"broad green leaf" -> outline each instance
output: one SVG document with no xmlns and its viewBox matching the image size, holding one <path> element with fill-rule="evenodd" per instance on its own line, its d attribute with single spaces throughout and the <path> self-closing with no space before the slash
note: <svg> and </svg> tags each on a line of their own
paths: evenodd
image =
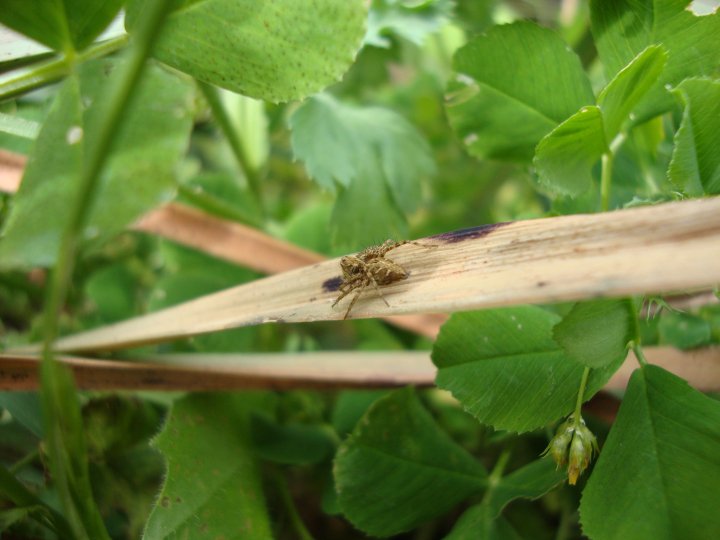
<svg viewBox="0 0 720 540">
<path fill-rule="evenodd" d="M 258 2 L 254 0 L 179 0 L 177 10 L 168 17 L 154 52 L 156 58 L 198 79 L 241 94 L 274 102 L 303 98 L 337 81 L 350 66 L 360 46 L 364 31 L 366 9 L 362 0 L 317 0 L 310 3 L 293 0 L 277 0 L 273 2 Z M 128 4 L 127 25 L 131 33 L 146 0 L 133 0 Z"/>
<path fill-rule="evenodd" d="M 433 361 L 438 368 L 436 385 L 449 391 L 480 421 L 498 429 L 523 432 L 542 427 L 573 411 L 584 367 L 568 357 L 552 337 L 552 329 L 560 320 L 559 316 L 537 307 L 522 306 L 513 308 L 487 310 L 455 314 L 443 325 L 432 352 Z M 603 368 L 591 371 L 585 394 L 586 401 L 599 390 L 619 366 L 621 361 Z"/>
<path fill-rule="evenodd" d="M 692 388 L 683 380 L 656 366 L 647 365 L 632 375 L 618 415 L 583 494 L 580 509 L 581 521 L 584 533 L 596 540 L 623 538 L 660 540 L 678 538 L 720 538 L 720 514 L 717 510 L 717 496 L 720 483 L 720 402 L 707 397 Z"/>
<path fill-rule="evenodd" d="M 35 142 L 32 153 L 24 172 L 24 180 L 14 198 L 12 210 L 4 224 L 0 240 L 0 267 L 9 268 L 43 264 L 49 266 L 54 260 L 58 251 L 61 233 L 67 220 L 64 216 L 66 208 L 76 191 L 72 189 L 76 184 L 82 161 L 82 146 L 78 141 L 69 138 L 70 130 L 82 125 L 80 90 L 75 77 L 66 80 L 58 91 L 47 118 Z M 64 193 L 66 201 L 63 205 L 58 195 L 59 190 Z"/>
<path fill-rule="evenodd" d="M 251 447 L 248 415 L 255 402 L 250 394 L 191 394 L 175 403 L 163 431 L 157 437 L 155 443 L 167 460 L 167 474 L 164 485 L 146 527 L 144 537 L 150 540 L 191 538 L 200 540 L 214 538 L 264 540 L 271 538 L 271 528 L 263 493 L 259 469 Z"/>
<path fill-rule="evenodd" d="M 559 124 L 585 106 L 594 103 L 593 91 L 578 58 L 555 32 L 528 22 L 518 22 L 513 24 L 494 27 L 485 34 L 472 40 L 455 54 L 453 64 L 457 75 L 449 85 L 447 111 L 451 124 L 458 135 L 464 140 L 472 154 L 482 158 L 526 162 L 531 161 L 537 143 Z"/>
<path fill-rule="evenodd" d="M 374 175 L 367 169 L 371 168 L 363 166 L 358 172 L 361 176 L 346 189 L 340 188 L 331 216 L 330 235 L 332 244 L 344 252 L 361 249 L 366 246 L 381 243 L 385 240 L 406 238 L 408 227 L 405 217 L 395 204 L 389 191 L 381 176 Z"/>
<path fill-rule="evenodd" d="M 113 83 L 114 64 L 106 60 L 83 65 L 80 96 L 69 81 L 65 84 L 36 142 L 11 214 L 6 223 L 0 243 L 0 267 L 50 266 L 55 260 L 61 233 L 68 218 L 66 210 L 75 195 L 84 147 L 94 143 L 98 126 L 104 116 L 105 96 L 108 86 Z M 84 232 L 84 241 L 102 242 L 121 230 L 151 208 L 172 198 L 175 187 L 174 169 L 179 158 L 185 151 L 192 123 L 192 89 L 188 82 L 155 65 L 148 65 L 131 106 L 127 111 L 112 151 L 101 174 L 101 185 Z M 80 115 L 81 103 L 89 106 Z"/>
<path fill-rule="evenodd" d="M 450 533 L 443 540 L 521 540 L 522 538 L 505 518 L 501 516 L 497 517 L 493 515 L 491 509 L 485 504 L 478 504 L 467 509 L 457 522 Z"/>
<path fill-rule="evenodd" d="M 563 122 L 541 140 L 537 147 L 533 162 L 538 173 L 540 182 L 552 190 L 561 194 L 573 196 L 580 195 L 588 190 L 592 184 L 592 167 L 607 150 L 602 114 L 598 106 L 586 106 Z"/>
<path fill-rule="evenodd" d="M 365 44 L 379 47 L 390 48 L 391 42 L 385 35 L 394 34 L 400 36 L 418 45 L 422 45 L 428 35 L 438 31 L 451 17 L 454 6 L 452 0 L 427 0 L 419 2 L 415 0 L 375 0 L 372 4 L 368 16 L 368 26 L 364 40 Z"/>
<path fill-rule="evenodd" d="M 355 107 L 343 104 L 328 95 L 322 94 L 309 99 L 291 116 L 292 142 L 295 156 L 304 162 L 310 175 L 318 184 L 332 191 L 338 183 L 341 188 L 332 218 L 332 233 L 338 242 L 353 248 L 380 242 L 392 237 L 403 237 L 406 228 L 404 216 L 400 212 L 413 212 L 417 207 L 421 196 L 420 182 L 422 178 L 435 172 L 435 167 L 428 144 L 420 133 L 402 117 L 393 111 L 378 107 Z"/>
<path fill-rule="evenodd" d="M 410 387 L 392 393 L 376 402 L 369 410 L 351 435 L 339 449 L 335 462 L 334 473 L 341 510 L 353 524 L 368 534 L 376 536 L 390 536 L 413 528 L 446 512 L 468 497 L 481 491 L 485 486 L 487 475 L 482 466 L 444 433 L 422 406 Z"/>
<path fill-rule="evenodd" d="M 38 0 L 30 2 L 23 0 L 2 0 L 0 11 L 0 23 L 5 25 L 53 49 L 60 51 L 81 50 L 91 43 L 109 24 L 123 5 L 124 0 Z"/>
<path fill-rule="evenodd" d="M 668 55 L 662 47 L 657 45 L 653 45 L 646 48 L 618 73 L 600 93 L 597 101 L 603 115 L 607 141 L 612 141 L 619 132 L 623 124 L 628 118 L 632 110 L 650 89 L 660 76 L 667 61 Z"/>
<path fill-rule="evenodd" d="M 501 478 L 498 484 L 489 489 L 485 503 L 489 508 L 490 516 L 494 518 L 499 516 L 506 505 L 515 499 L 522 498 L 534 500 L 544 495 L 566 479 L 566 471 L 558 470 L 553 462 L 548 459 L 539 459 Z"/>
<path fill-rule="evenodd" d="M 591 26 L 596 45 L 608 78 L 612 78 L 650 45 L 662 45 L 668 54 L 668 61 L 661 75 L 634 111 L 637 122 L 641 122 L 670 109 L 674 101 L 665 88 L 669 85 L 676 85 L 686 78 L 696 76 L 712 76 L 716 74 L 720 60 L 720 13 L 699 17 L 687 9 L 690 0 L 593 0 L 591 4 Z"/>
<path fill-rule="evenodd" d="M 671 181 L 690 195 L 697 196 L 704 194 L 720 194 L 720 80 L 698 79 L 690 79 L 684 81 L 674 89 L 674 93 L 679 96 L 685 106 L 681 125 L 675 136 L 675 145 L 668 175 Z"/>
<path fill-rule="evenodd" d="M 604 299 L 577 303 L 567 315 L 553 328 L 553 338 L 572 360 L 592 368 L 601 368 L 625 358 L 629 341 L 638 339 L 637 334 L 636 322 L 631 301 L 627 299 Z"/>
</svg>

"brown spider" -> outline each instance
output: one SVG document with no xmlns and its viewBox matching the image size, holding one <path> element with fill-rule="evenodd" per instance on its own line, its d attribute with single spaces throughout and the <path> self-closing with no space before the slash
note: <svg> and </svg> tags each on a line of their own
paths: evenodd
<svg viewBox="0 0 720 540">
<path fill-rule="evenodd" d="M 358 290 L 350 303 L 343 319 L 347 318 L 353 306 L 365 288 L 371 284 L 388 307 L 390 307 L 381 292 L 379 285 L 387 285 L 407 278 L 409 274 L 402 266 L 385 257 L 388 252 L 408 243 L 425 247 L 434 247 L 407 240 L 398 242 L 391 240 L 387 240 L 381 245 L 368 247 L 357 254 L 342 257 L 340 261 L 342 272 L 342 282 L 339 288 L 340 294 L 331 307 L 334 307 L 346 296 L 353 291 Z"/>
</svg>

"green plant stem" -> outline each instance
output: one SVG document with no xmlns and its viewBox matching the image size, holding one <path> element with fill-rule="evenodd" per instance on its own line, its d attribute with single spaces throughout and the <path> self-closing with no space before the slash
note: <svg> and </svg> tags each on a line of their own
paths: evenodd
<svg viewBox="0 0 720 540">
<path fill-rule="evenodd" d="M 26 466 L 32 463 L 39 458 L 39 450 L 36 449 L 14 463 L 9 469 L 12 474 L 16 474 Z"/>
<path fill-rule="evenodd" d="M 60 501 L 73 533 L 69 538 L 105 539 L 109 537 L 93 499 L 89 478 L 82 420 L 71 371 L 53 359 L 52 345 L 58 333 L 58 321 L 66 296 L 81 233 L 99 184 L 99 174 L 106 160 L 119 127 L 123 112 L 138 82 L 147 58 L 171 4 L 171 0 L 156 0 L 147 3 L 126 61 L 119 70 L 117 82 L 108 92 L 106 113 L 95 140 L 86 142 L 87 157 L 78 182 L 78 195 L 69 211 L 69 221 L 63 233 L 56 263 L 46 294 L 43 316 L 43 335 L 41 373 L 41 388 L 47 447 L 55 484 Z"/>
<path fill-rule="evenodd" d="M 488 478 L 488 491 L 490 491 L 499 483 L 502 478 L 503 474 L 508 462 L 511 455 L 511 448 L 505 448 L 501 453 L 493 469 Z"/>
<path fill-rule="evenodd" d="M 601 193 L 601 211 L 605 212 L 610 209 L 610 195 L 614 162 L 616 152 L 625 140 L 624 134 L 619 134 L 611 143 L 608 151 L 602 156 L 601 165 L 601 185 L 600 189 Z"/>
<path fill-rule="evenodd" d="M 71 74 L 76 63 L 86 61 L 107 55 L 120 49 L 127 43 L 128 39 L 125 34 L 93 45 L 81 53 L 68 56 L 55 57 L 48 60 L 44 59 L 36 63 L 6 74 L 0 78 L 0 101 L 22 95 L 30 91 L 53 83 Z"/>
<path fill-rule="evenodd" d="M 202 191 L 196 190 L 184 185 L 180 185 L 177 192 L 185 199 L 190 202 L 195 206 L 210 213 L 215 216 L 232 220 L 247 224 L 257 228 L 262 228 L 263 224 L 261 220 L 247 212 L 241 210 L 236 207 Z"/>
<path fill-rule="evenodd" d="M 274 470 L 272 474 L 275 484 L 295 533 L 295 537 L 301 540 L 314 540 L 313 537 L 307 529 L 298 512 L 288 488 L 286 480 L 278 470 Z"/>
<path fill-rule="evenodd" d="M 641 346 L 638 343 L 634 342 L 630 345 L 638 361 L 641 366 L 647 366 L 648 364 Z"/>
<path fill-rule="evenodd" d="M 585 366 L 582 376 L 579 388 L 578 393 L 576 404 L 574 412 L 574 424 L 579 427 L 581 420 L 581 411 L 582 405 L 584 401 L 584 396 L 587 383 L 590 372 L 590 368 Z"/>
<path fill-rule="evenodd" d="M 262 200 L 260 194 L 259 179 L 257 171 L 251 165 L 246 151 L 239 134 L 232 124 L 231 120 L 226 110 L 221 101 L 218 90 L 215 86 L 202 82 L 197 82 L 204 95 L 212 111 L 214 117 L 223 132 L 229 143 L 237 162 L 246 178 L 251 192 L 255 198 L 258 208 L 263 212 Z"/>
</svg>

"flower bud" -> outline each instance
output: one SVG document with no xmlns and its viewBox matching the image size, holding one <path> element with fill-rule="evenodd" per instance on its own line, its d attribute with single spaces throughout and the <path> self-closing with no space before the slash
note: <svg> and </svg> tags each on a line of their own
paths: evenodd
<svg viewBox="0 0 720 540">
<path fill-rule="evenodd" d="M 576 484 L 578 478 L 587 468 L 594 455 L 599 452 L 596 438 L 586 426 L 582 418 L 576 421 L 573 414 L 559 426 L 555 435 L 542 455 L 551 455 L 558 468 L 567 465 L 568 469 L 568 482 L 572 485 Z"/>
</svg>

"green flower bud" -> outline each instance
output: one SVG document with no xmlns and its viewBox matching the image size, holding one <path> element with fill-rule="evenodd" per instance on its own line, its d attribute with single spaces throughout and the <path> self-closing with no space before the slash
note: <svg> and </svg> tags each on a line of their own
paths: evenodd
<svg viewBox="0 0 720 540">
<path fill-rule="evenodd" d="M 555 435 L 542 455 L 551 455 L 558 468 L 567 465 L 568 469 L 568 482 L 572 485 L 576 484 L 578 478 L 587 468 L 593 458 L 599 451 L 596 438 L 586 426 L 582 417 L 577 422 L 572 414 L 568 419 L 559 426 Z"/>
</svg>

